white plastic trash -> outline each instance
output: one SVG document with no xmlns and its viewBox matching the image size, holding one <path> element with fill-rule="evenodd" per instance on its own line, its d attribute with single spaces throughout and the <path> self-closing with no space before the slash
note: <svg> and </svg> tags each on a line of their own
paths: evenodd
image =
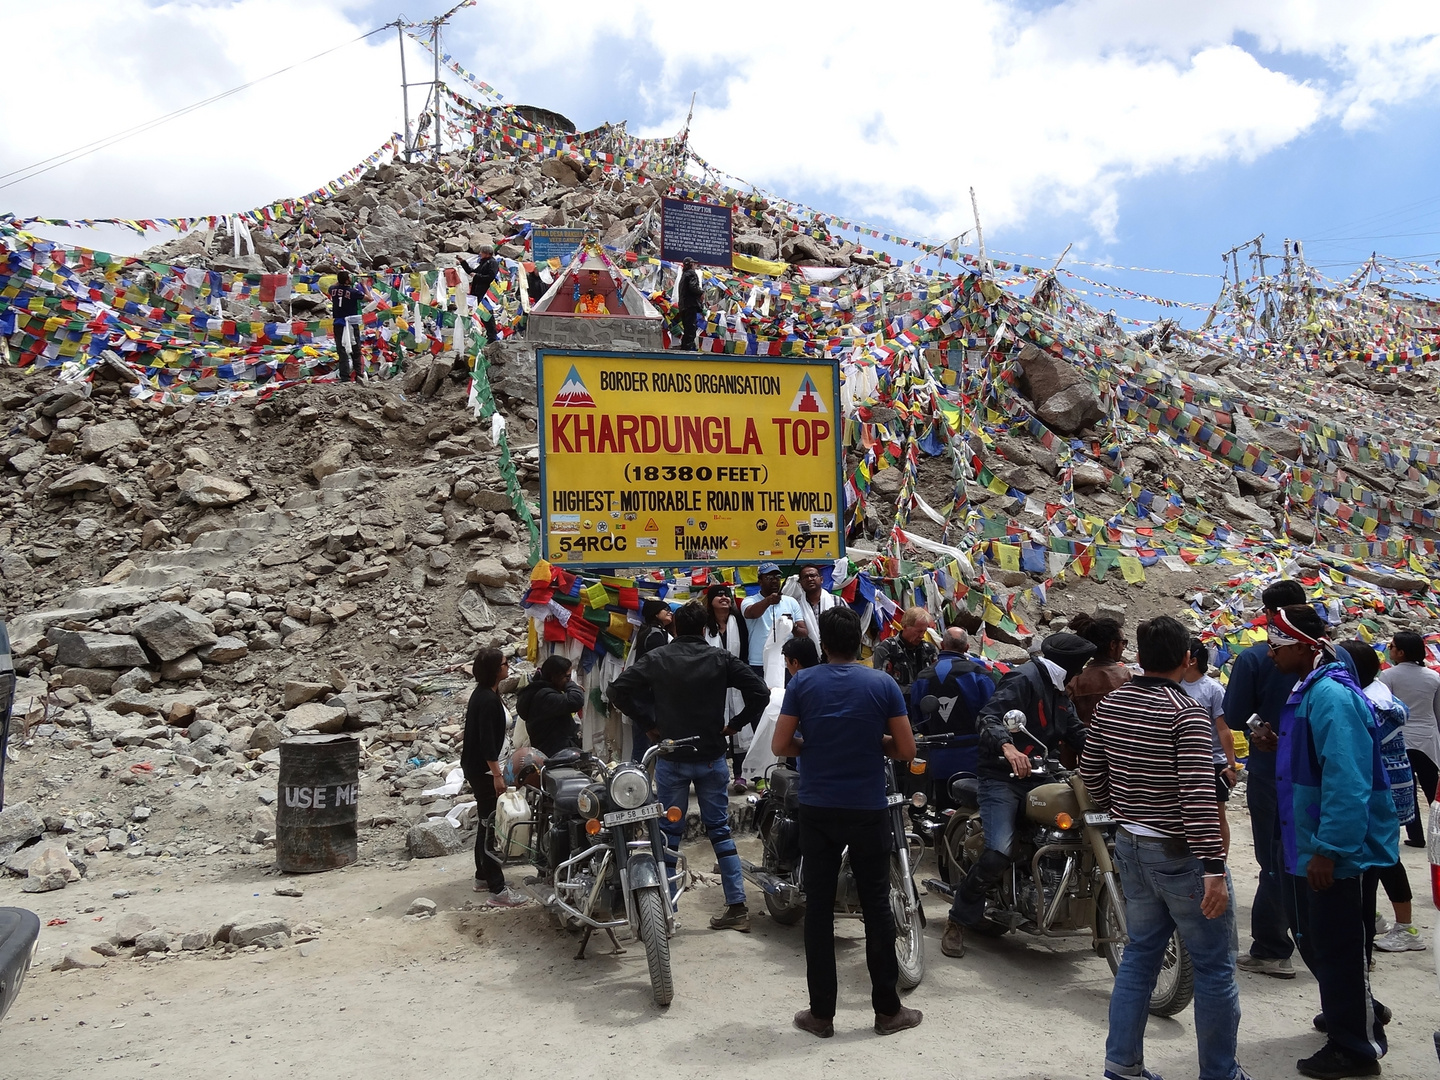
<svg viewBox="0 0 1440 1080">
<path fill-rule="evenodd" d="M 513 858 L 523 855 L 530 844 L 532 829 L 524 824 L 532 821 L 532 812 L 529 804 L 523 795 L 512 787 L 498 798 L 495 816 L 495 832 L 497 844 L 506 845 L 507 836 L 509 841 L 504 857 Z"/>
</svg>

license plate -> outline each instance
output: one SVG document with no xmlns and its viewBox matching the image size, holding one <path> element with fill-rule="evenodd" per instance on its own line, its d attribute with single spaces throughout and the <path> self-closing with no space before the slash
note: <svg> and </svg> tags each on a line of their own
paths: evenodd
<svg viewBox="0 0 1440 1080">
<path fill-rule="evenodd" d="M 663 809 L 659 803 L 653 803 L 633 809 L 616 811 L 605 814 L 602 820 L 602 825 L 607 828 L 655 818 L 662 815 Z"/>
<path fill-rule="evenodd" d="M 905 803 L 909 800 L 903 794 L 895 793 L 887 795 L 887 806 L 897 806 Z"/>
<path fill-rule="evenodd" d="M 1088 826 L 1110 825 L 1116 822 L 1108 812 L 1086 812 L 1083 816 L 1084 823 Z"/>
</svg>

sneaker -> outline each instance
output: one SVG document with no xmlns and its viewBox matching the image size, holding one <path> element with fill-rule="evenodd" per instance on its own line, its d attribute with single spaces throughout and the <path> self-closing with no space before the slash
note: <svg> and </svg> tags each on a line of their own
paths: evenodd
<svg viewBox="0 0 1440 1080">
<path fill-rule="evenodd" d="M 1374 948 L 1386 952 L 1423 951 L 1426 947 L 1418 929 L 1412 925 L 1395 925 L 1382 937 L 1377 937 L 1374 942 Z"/>
<path fill-rule="evenodd" d="M 902 1006 L 896 1014 L 885 1016 L 877 1013 L 875 1017 L 874 1030 L 878 1035 L 889 1035 L 918 1026 L 922 1022 L 923 1014 L 920 1010 L 907 1008 Z"/>
<path fill-rule="evenodd" d="M 965 955 L 964 932 L 963 928 L 960 924 L 947 920 L 946 928 L 942 937 L 941 946 L 942 955 L 954 958 L 960 958 Z"/>
<path fill-rule="evenodd" d="M 1242 971 L 1257 974 L 1261 974 L 1282 979 L 1292 979 L 1296 976 L 1293 964 L 1289 958 L 1259 958 L 1249 954 L 1243 954 L 1237 958 L 1237 968 Z"/>
<path fill-rule="evenodd" d="M 829 1038 L 834 1036 L 833 1018 L 826 1019 L 814 1016 L 808 1008 L 795 1014 L 793 1018 L 794 1027 L 820 1038 Z"/>
<path fill-rule="evenodd" d="M 1420 839 L 1408 838 L 1403 842 L 1407 846 L 1418 848 L 1422 848 L 1426 847 L 1426 841 L 1422 838 Z"/>
<path fill-rule="evenodd" d="M 1382 1026 L 1386 1026 L 1391 1022 L 1393 1014 L 1390 1008 L 1376 1001 L 1375 1006 L 1376 1016 Z M 1328 1025 L 1323 1012 L 1315 1015 L 1311 1023 L 1315 1030 L 1325 1034 L 1328 1030 Z"/>
<path fill-rule="evenodd" d="M 473 881 L 472 888 L 474 892 L 479 893 L 491 891 L 487 882 L 477 877 Z"/>
<path fill-rule="evenodd" d="M 487 903 L 490 907 L 505 908 L 512 908 L 524 905 L 529 901 L 527 897 L 507 887 L 501 891 L 492 895 Z"/>
<path fill-rule="evenodd" d="M 1308 1058 L 1297 1060 L 1296 1068 L 1302 1075 L 1320 1080 L 1344 1080 L 1344 1078 L 1381 1075 L 1381 1068 L 1378 1060 L 1358 1056 L 1332 1043 L 1327 1043 L 1320 1051 Z"/>
<path fill-rule="evenodd" d="M 1378 937 L 1387 934 L 1394 926 L 1383 914 L 1377 913 L 1375 920 L 1375 935 Z"/>
<path fill-rule="evenodd" d="M 712 918 L 709 923 L 711 928 L 716 930 L 733 929 L 743 933 L 749 933 L 751 929 L 748 908 L 744 903 L 728 905 L 724 912 Z"/>
<path fill-rule="evenodd" d="M 1161 1076 L 1142 1066 L 1139 1074 L 1122 1074 L 1109 1069 L 1105 1070 L 1104 1074 L 1105 1080 L 1164 1080 Z M 1231 1080 L 1240 1080 L 1243 1075 L 1243 1070 L 1237 1070 L 1237 1076 Z"/>
</svg>

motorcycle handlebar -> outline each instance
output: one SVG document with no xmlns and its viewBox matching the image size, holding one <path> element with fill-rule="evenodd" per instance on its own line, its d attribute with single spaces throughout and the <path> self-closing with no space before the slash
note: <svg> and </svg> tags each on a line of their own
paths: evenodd
<svg viewBox="0 0 1440 1080">
<path fill-rule="evenodd" d="M 683 745 L 699 741 L 699 735 L 676 740 L 662 740 L 647 749 L 641 760 L 642 767 L 648 766 L 656 756 L 672 753 L 678 748 Z"/>
</svg>

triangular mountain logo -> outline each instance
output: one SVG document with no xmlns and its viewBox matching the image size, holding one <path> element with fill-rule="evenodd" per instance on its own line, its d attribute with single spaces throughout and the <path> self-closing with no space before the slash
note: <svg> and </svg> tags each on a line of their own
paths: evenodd
<svg viewBox="0 0 1440 1080">
<path fill-rule="evenodd" d="M 824 413 L 828 412 L 813 381 L 807 372 L 803 377 L 799 389 L 792 402 L 789 411 L 793 412 Z"/>
<path fill-rule="evenodd" d="M 577 371 L 576 367 L 572 365 L 566 379 L 560 388 L 552 402 L 552 408 L 597 408 L 596 403 L 589 393 Z"/>
</svg>

